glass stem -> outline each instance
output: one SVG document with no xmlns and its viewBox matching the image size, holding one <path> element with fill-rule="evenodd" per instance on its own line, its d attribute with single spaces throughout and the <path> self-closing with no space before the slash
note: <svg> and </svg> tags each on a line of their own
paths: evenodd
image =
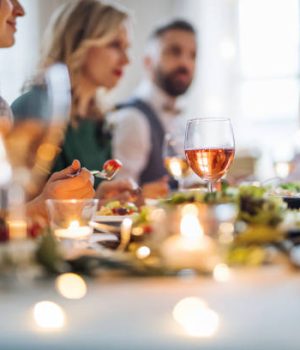
<svg viewBox="0 0 300 350">
<path fill-rule="evenodd" d="M 184 180 L 181 178 L 177 180 L 178 182 L 178 189 L 179 193 L 181 191 L 183 191 L 184 187 Z"/>
<path fill-rule="evenodd" d="M 214 183 L 211 181 L 209 181 L 208 184 L 208 192 L 211 193 L 214 191 Z"/>
</svg>

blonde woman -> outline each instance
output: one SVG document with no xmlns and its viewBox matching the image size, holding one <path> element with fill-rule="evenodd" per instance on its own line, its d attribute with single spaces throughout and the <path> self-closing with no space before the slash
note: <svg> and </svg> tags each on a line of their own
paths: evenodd
<svg viewBox="0 0 300 350">
<path fill-rule="evenodd" d="M 40 63 L 40 67 L 42 71 L 54 63 L 60 62 L 65 63 L 68 67 L 71 78 L 72 90 L 72 109 L 70 121 L 60 153 L 56 160 L 53 171 L 62 170 L 74 159 L 79 159 L 82 165 L 89 169 L 100 169 L 107 159 L 111 158 L 111 135 L 107 129 L 103 113 L 96 103 L 96 93 L 99 88 L 111 89 L 116 86 L 123 74 L 125 66 L 129 63 L 127 51 L 129 45 L 128 36 L 128 13 L 122 9 L 111 5 L 99 0 L 76 0 L 65 4 L 59 8 L 52 18 L 46 31 Z M 40 93 L 34 86 L 31 90 L 16 100 L 12 106 L 16 120 L 21 120 L 34 115 L 39 116 L 43 115 L 45 108 L 41 108 L 37 102 L 42 99 L 37 98 Z M 123 180 L 113 185 L 106 185 L 98 190 L 97 195 L 103 197 L 102 188 L 113 186 L 118 189 L 124 199 L 131 198 L 132 182 Z M 168 184 L 164 181 L 147 185 L 145 189 L 147 196 L 160 196 L 168 192 Z"/>
<path fill-rule="evenodd" d="M 89 169 L 99 169 L 107 159 L 111 158 L 111 147 L 110 134 L 106 127 L 102 111 L 96 104 L 96 93 L 98 88 L 112 89 L 122 76 L 125 67 L 129 62 L 127 54 L 128 45 L 128 14 L 123 10 L 98 0 L 77 0 L 65 4 L 59 8 L 52 18 L 46 31 L 39 68 L 43 70 L 54 63 L 61 62 L 67 65 L 70 73 L 72 88 L 72 109 L 70 123 L 66 131 L 64 143 L 54 166 L 55 171 L 63 169 L 77 157 L 83 166 Z M 28 110 L 27 106 L 38 108 L 34 104 L 38 91 L 33 87 L 29 92 L 20 97 L 13 103 L 12 107 L 16 120 L 24 119 L 33 114 L 38 115 L 44 114 L 42 110 Z"/>
<path fill-rule="evenodd" d="M 27 213 L 31 216 L 46 216 L 45 204 L 45 200 L 49 198 L 60 199 L 74 199 L 93 198 L 95 194 L 92 183 L 90 173 L 85 169 L 81 169 L 81 163 L 77 160 L 72 160 L 65 169 L 53 174 L 45 185 L 42 191 L 37 197 L 27 204 Z M 0 48 L 5 47 L 11 47 L 14 43 L 14 36 L 17 24 L 17 18 L 24 15 L 24 10 L 20 3 L 16 0 L 0 0 Z M 124 198 L 128 195 L 128 190 L 131 189 L 126 181 L 118 181 L 117 183 L 101 184 L 98 189 L 98 197 L 101 199 L 110 198 L 116 193 Z M 12 113 L 6 103 L 0 98 L 1 103 L 6 107 L 2 110 L 5 115 Z M 79 175 L 74 177 L 70 176 L 75 173 Z"/>
</svg>

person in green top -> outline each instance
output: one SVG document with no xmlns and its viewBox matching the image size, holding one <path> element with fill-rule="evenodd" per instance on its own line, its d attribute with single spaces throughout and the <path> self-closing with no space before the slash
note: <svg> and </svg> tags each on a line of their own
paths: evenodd
<svg viewBox="0 0 300 350">
<path fill-rule="evenodd" d="M 26 212 L 29 217 L 40 216 L 47 217 L 45 202 L 46 199 L 76 199 L 93 198 L 95 194 L 89 172 L 86 170 L 81 168 L 80 162 L 76 160 L 71 162 L 72 164 L 63 170 L 52 175 L 47 182 L 38 196 L 26 203 Z M 0 48 L 8 48 L 14 45 L 15 39 L 14 35 L 17 27 L 17 18 L 25 15 L 25 12 L 21 4 L 16 0 L 0 0 Z M 10 122 L 12 117 L 11 112 L 6 102 L 0 97 L 0 115 L 1 123 L 6 117 Z M 107 186 L 101 186 L 101 191 L 100 193 L 102 198 L 110 194 L 112 188 L 109 188 Z M 4 137 L 3 123 L 1 126 L 0 138 Z M 75 177 L 72 176 L 75 173 L 79 175 Z"/>
<path fill-rule="evenodd" d="M 123 73 L 124 68 L 129 62 L 127 54 L 128 44 L 128 16 L 126 11 L 119 7 L 113 6 L 98 0 L 77 0 L 61 5 L 51 19 L 45 34 L 39 68 L 37 77 L 51 65 L 60 62 L 67 65 L 71 79 L 72 97 L 72 105 L 69 125 L 66 130 L 64 140 L 61 146 L 61 151 L 54 163 L 52 171 L 58 171 L 68 166 L 74 159 L 78 159 L 83 167 L 90 169 L 101 169 L 105 161 L 111 158 L 111 140 L 110 131 L 107 127 L 103 113 L 96 103 L 96 93 L 99 88 L 110 89 L 116 86 Z M 14 101 L 12 108 L 16 122 L 35 116 L 46 119 L 50 116 L 47 106 L 47 99 L 42 87 L 33 83 L 27 92 Z M 95 186 L 99 185 L 96 181 Z"/>
</svg>

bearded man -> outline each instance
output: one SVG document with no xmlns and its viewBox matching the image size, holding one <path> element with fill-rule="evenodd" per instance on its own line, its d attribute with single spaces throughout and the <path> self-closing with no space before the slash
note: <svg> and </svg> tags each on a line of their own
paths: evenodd
<svg viewBox="0 0 300 350">
<path fill-rule="evenodd" d="M 196 31 L 192 25 L 184 20 L 174 20 L 155 29 L 151 35 L 148 41 L 144 58 L 144 65 L 148 76 L 140 85 L 130 100 L 120 105 L 118 110 L 111 115 L 115 125 L 113 141 L 113 156 L 121 161 L 124 166 L 120 172 L 121 176 L 132 178 L 141 185 L 164 182 L 166 173 L 163 161 L 162 149 L 165 135 L 185 128 L 185 120 L 178 106 L 179 97 L 185 94 L 191 85 L 195 73 L 197 44 Z"/>
</svg>

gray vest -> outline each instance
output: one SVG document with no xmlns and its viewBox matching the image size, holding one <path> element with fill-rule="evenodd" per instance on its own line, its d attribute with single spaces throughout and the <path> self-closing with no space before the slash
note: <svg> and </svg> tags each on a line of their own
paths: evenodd
<svg viewBox="0 0 300 350">
<path fill-rule="evenodd" d="M 150 133 L 151 147 L 149 157 L 147 162 L 140 176 L 139 181 L 140 185 L 160 179 L 163 176 L 167 174 L 164 164 L 162 153 L 164 139 L 165 133 L 163 126 L 159 120 L 157 115 L 150 105 L 145 102 L 141 100 L 136 98 L 124 103 L 117 106 L 117 109 L 129 108 L 136 108 L 142 112 L 148 123 L 150 128 Z"/>
</svg>

